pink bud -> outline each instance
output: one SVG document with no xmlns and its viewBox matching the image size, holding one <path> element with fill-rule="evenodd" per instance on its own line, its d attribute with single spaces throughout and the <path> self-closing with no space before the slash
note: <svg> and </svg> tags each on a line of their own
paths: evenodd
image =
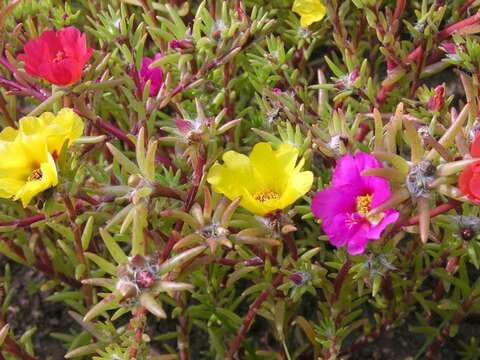
<svg viewBox="0 0 480 360">
<path fill-rule="evenodd" d="M 445 42 L 441 44 L 441 48 L 448 54 L 454 54 L 456 53 L 456 49 L 457 47 L 455 43 L 451 42 Z"/>
<path fill-rule="evenodd" d="M 435 88 L 435 95 L 430 98 L 428 102 L 428 109 L 431 111 L 436 111 L 441 109 L 445 102 L 444 96 L 445 90 L 443 85 L 440 85 Z"/>
<path fill-rule="evenodd" d="M 155 283 L 156 279 L 155 275 L 149 271 L 145 270 L 137 272 L 135 281 L 140 288 L 149 288 Z"/>
<path fill-rule="evenodd" d="M 186 39 L 176 40 L 178 39 L 173 39 L 170 43 L 170 48 L 171 48 L 178 51 L 182 53 L 186 53 L 191 52 L 194 50 L 194 45 L 191 40 Z"/>
<path fill-rule="evenodd" d="M 359 70 L 357 69 L 353 70 L 349 75 L 349 80 L 350 82 L 354 82 L 359 76 Z"/>
</svg>

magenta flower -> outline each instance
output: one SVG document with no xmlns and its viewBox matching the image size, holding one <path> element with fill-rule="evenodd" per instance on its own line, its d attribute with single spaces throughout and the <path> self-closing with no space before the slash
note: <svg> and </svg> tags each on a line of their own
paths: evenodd
<svg viewBox="0 0 480 360">
<path fill-rule="evenodd" d="M 386 227 L 398 219 L 399 213 L 393 209 L 389 209 L 382 213 L 372 216 L 368 216 L 370 210 L 385 202 L 391 197 L 390 187 L 388 181 L 382 178 L 374 176 L 361 176 L 362 171 L 371 168 L 383 168 L 382 164 L 371 155 L 361 152 L 354 156 L 346 155 L 339 159 L 335 169 L 331 186 L 317 193 L 312 202 L 312 213 L 323 221 L 322 226 L 331 243 L 337 247 L 347 246 L 348 254 L 355 255 L 364 253 L 369 240 L 378 240 Z"/>
<path fill-rule="evenodd" d="M 152 69 L 148 68 L 154 61 L 159 59 L 163 56 L 159 53 L 154 56 L 154 60 L 148 57 L 143 58 L 142 65 L 140 71 L 139 77 L 140 83 L 140 88 L 143 93 L 145 85 L 149 79 L 151 81 L 149 93 L 149 96 L 156 96 L 161 87 L 163 83 L 163 72 L 160 66 Z"/>
</svg>

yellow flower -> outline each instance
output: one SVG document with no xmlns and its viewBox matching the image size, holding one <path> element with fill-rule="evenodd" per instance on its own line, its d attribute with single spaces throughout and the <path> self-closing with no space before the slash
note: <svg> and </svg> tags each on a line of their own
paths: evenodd
<svg viewBox="0 0 480 360">
<path fill-rule="evenodd" d="M 326 14 L 326 8 L 323 4 L 321 0 L 295 0 L 292 9 L 295 12 L 300 15 L 301 27 L 307 27 L 313 23 L 322 20 Z"/>
<path fill-rule="evenodd" d="M 26 207 L 34 196 L 57 184 L 58 182 L 56 166 L 52 156 L 48 151 L 45 139 L 39 135 L 27 136 L 20 132 L 13 141 L 0 141 L 0 197 L 16 200 L 20 199 L 24 208 Z"/>
<path fill-rule="evenodd" d="M 275 152 L 269 143 L 257 143 L 248 157 L 234 151 L 228 151 L 223 156 L 223 166 L 217 163 L 213 165 L 208 174 L 207 180 L 213 187 L 214 191 L 221 193 L 231 200 L 241 196 L 242 198 L 240 205 L 255 214 L 262 215 L 287 207 L 310 190 L 313 180 L 313 174 L 309 171 L 301 171 L 304 164 L 304 159 L 300 160 L 297 165 L 298 150 L 290 144 L 283 143 Z"/>
<path fill-rule="evenodd" d="M 26 135 L 30 135 L 39 134 L 45 139 L 50 153 L 58 155 L 62 148 L 64 142 L 68 140 L 68 147 L 74 141 L 82 135 L 84 126 L 83 122 L 79 116 L 70 108 L 63 108 L 56 115 L 50 112 L 46 112 L 37 117 L 26 116 L 19 120 L 19 129 L 17 130 L 10 127 L 5 128 L 0 134 L 0 140 L 7 141 L 13 141 L 22 133 Z"/>
</svg>

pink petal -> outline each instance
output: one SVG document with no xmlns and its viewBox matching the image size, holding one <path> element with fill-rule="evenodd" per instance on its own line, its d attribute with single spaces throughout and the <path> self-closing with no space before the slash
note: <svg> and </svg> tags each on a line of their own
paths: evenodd
<svg viewBox="0 0 480 360">
<path fill-rule="evenodd" d="M 382 233 L 388 225 L 393 223 L 397 221 L 399 217 L 399 215 L 398 211 L 391 209 L 390 209 L 385 212 L 385 215 L 381 222 L 376 225 L 371 225 L 370 227 L 367 235 L 369 239 L 373 239 L 375 240 L 380 238 Z"/>
<path fill-rule="evenodd" d="M 355 190 L 355 188 L 341 187 L 329 187 L 317 193 L 312 202 L 312 211 L 315 216 L 322 219 L 332 218 L 341 213 L 354 213 L 356 209 L 356 198 L 359 194 Z"/>
</svg>

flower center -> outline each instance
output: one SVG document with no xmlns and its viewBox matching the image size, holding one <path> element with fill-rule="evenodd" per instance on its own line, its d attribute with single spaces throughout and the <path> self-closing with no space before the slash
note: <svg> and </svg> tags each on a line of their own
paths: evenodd
<svg viewBox="0 0 480 360">
<path fill-rule="evenodd" d="M 369 212 L 371 210 L 372 196 L 371 194 L 366 194 L 368 195 L 358 196 L 356 200 L 356 205 L 357 213 L 365 217 Z"/>
<path fill-rule="evenodd" d="M 356 205 L 357 213 L 369 221 L 371 224 L 376 225 L 383 219 L 384 215 L 384 213 L 380 213 L 372 216 L 368 216 L 368 214 L 372 209 L 372 201 L 373 197 L 372 194 L 367 194 L 362 196 L 358 196 L 356 200 Z"/>
<path fill-rule="evenodd" d="M 269 200 L 275 199 L 279 199 L 280 197 L 278 193 L 270 189 L 267 190 L 259 192 L 254 196 L 255 200 L 259 201 L 259 202 L 263 203 Z"/>
<path fill-rule="evenodd" d="M 63 50 L 59 50 L 61 51 L 58 51 L 54 59 L 53 60 L 54 64 L 55 63 L 59 62 L 65 59 L 66 57 L 65 52 Z"/>
<path fill-rule="evenodd" d="M 43 176 L 43 174 L 40 168 L 36 168 L 38 169 L 34 169 L 28 178 L 28 181 L 34 181 L 41 180 Z"/>
</svg>

